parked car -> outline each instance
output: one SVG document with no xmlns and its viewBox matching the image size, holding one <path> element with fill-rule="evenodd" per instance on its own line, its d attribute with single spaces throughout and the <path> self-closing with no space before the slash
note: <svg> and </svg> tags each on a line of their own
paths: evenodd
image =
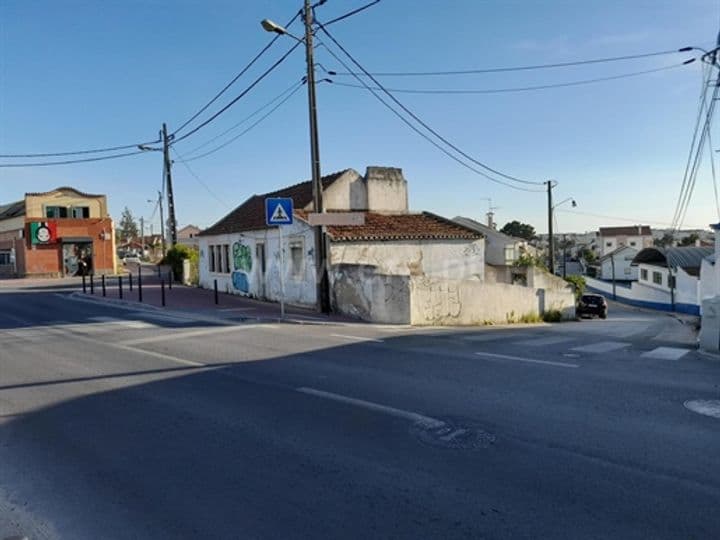
<svg viewBox="0 0 720 540">
<path fill-rule="evenodd" d="M 581 297 L 576 308 L 576 313 L 579 317 L 596 315 L 603 319 L 607 318 L 608 310 L 608 305 L 606 300 L 601 294 L 583 294 Z"/>
<path fill-rule="evenodd" d="M 140 264 L 141 261 L 139 257 L 133 256 L 128 256 L 123 259 L 123 263 L 124 265 L 131 264 Z"/>
</svg>

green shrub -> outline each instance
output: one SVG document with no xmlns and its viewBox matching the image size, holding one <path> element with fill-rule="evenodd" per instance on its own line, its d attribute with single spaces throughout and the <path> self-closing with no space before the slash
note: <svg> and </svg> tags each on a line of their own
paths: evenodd
<svg viewBox="0 0 720 540">
<path fill-rule="evenodd" d="M 199 279 L 199 254 L 197 250 L 193 248 L 184 245 L 178 244 L 169 249 L 161 262 L 161 264 L 170 266 L 176 280 L 180 280 L 183 276 L 183 261 L 187 259 L 190 261 L 190 275 L 188 281 L 195 284 Z"/>
<path fill-rule="evenodd" d="M 534 312 L 530 312 L 525 314 L 520 317 L 519 322 L 524 323 L 537 323 L 542 321 L 541 317 L 538 313 Z"/>
<path fill-rule="evenodd" d="M 575 275 L 571 276 L 567 276 L 564 280 L 573 285 L 576 299 L 580 298 L 584 292 L 586 288 L 586 281 L 584 276 Z"/>
<path fill-rule="evenodd" d="M 562 311 L 555 309 L 550 309 L 545 312 L 542 317 L 543 321 L 550 323 L 553 322 L 560 322 L 562 319 Z"/>
</svg>

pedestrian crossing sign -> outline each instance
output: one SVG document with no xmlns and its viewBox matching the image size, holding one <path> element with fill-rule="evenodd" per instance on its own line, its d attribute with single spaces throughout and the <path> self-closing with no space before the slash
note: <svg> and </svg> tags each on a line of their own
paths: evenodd
<svg viewBox="0 0 720 540">
<path fill-rule="evenodd" d="M 265 198 L 266 221 L 267 226 L 285 225 L 289 225 L 293 223 L 293 200 L 290 198 Z"/>
</svg>

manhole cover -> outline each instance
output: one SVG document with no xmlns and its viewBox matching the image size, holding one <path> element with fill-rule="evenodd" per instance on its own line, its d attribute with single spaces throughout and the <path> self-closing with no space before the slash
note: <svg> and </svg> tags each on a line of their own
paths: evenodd
<svg viewBox="0 0 720 540">
<path fill-rule="evenodd" d="M 684 406 L 688 409 L 696 413 L 720 419 L 720 400 L 689 400 L 684 402 Z"/>
<path fill-rule="evenodd" d="M 487 448 L 494 443 L 496 439 L 495 435 L 469 423 L 455 420 L 451 420 L 443 418 L 443 426 L 429 428 L 419 424 L 415 424 L 411 429 L 415 436 L 423 443 L 431 446 L 444 448 L 465 450 L 480 449 Z"/>
</svg>

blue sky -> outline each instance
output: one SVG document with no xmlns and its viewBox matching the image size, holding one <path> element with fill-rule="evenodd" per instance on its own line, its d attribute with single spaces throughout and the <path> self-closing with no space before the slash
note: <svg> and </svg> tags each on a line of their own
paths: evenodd
<svg viewBox="0 0 720 540">
<path fill-rule="evenodd" d="M 258 24 L 265 17 L 284 23 L 299 9 L 300 0 L 116 1 L 99 2 L 6 0 L 0 3 L 0 153 L 47 152 L 103 147 L 152 140 L 164 121 L 172 132 L 223 87 L 271 37 Z M 537 180 L 558 179 L 557 199 L 577 198 L 579 211 L 622 217 L 656 226 L 672 219 L 694 123 L 701 80 L 699 64 L 673 70 L 591 85 L 532 92 L 482 95 L 397 95 L 405 104 L 446 137 L 477 158 L 511 175 Z M 332 27 L 335 37 L 370 71 L 450 70 L 557 62 L 673 49 L 688 45 L 712 47 L 718 28 L 718 7 L 712 0 L 664 1 L 438 1 L 386 0 Z M 492 183 L 456 164 L 410 130 L 363 90 L 323 84 L 318 89 L 322 173 L 352 167 L 361 172 L 368 165 L 400 166 L 408 179 L 412 209 L 482 218 L 491 196 L 500 225 L 515 218 L 546 231 L 545 195 L 520 192 Z M 305 179 L 310 176 L 306 94 L 302 90 L 249 133 L 217 153 L 189 164 L 215 195 L 211 195 L 178 161 L 174 169 L 178 223 L 208 226 L 247 197 Z M 0 203 L 19 199 L 27 191 L 40 191 L 63 185 L 108 194 L 112 215 L 117 218 L 124 206 L 148 219 L 161 179 L 160 153 L 61 167 L 0 169 Z M 545 84 L 614 75 L 679 63 L 693 54 L 680 54 L 632 61 L 552 70 L 436 78 L 384 78 L 390 87 L 476 89 Z M 303 76 L 305 58 L 299 48 L 282 66 L 219 119 L 176 146 L 180 155 L 216 136 Z M 702 226 L 717 221 L 709 168 L 702 169 L 685 225 Z M 628 222 L 558 212 L 559 231 L 581 231 Z M 230 100 L 293 43 L 285 38 L 226 94 Z M 325 21 L 363 4 L 364 0 L 329 0 L 317 13 Z M 316 59 L 328 69 L 343 69 L 320 47 Z"/>
</svg>

